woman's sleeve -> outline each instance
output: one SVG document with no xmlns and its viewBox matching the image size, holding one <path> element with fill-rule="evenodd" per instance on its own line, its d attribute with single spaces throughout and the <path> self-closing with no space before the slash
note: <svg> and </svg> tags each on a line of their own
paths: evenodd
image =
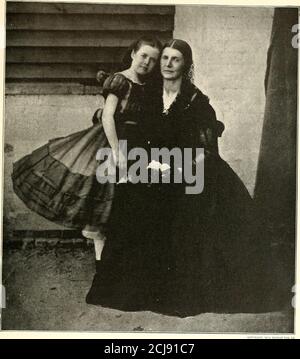
<svg viewBox="0 0 300 359">
<path fill-rule="evenodd" d="M 120 74 L 116 74 L 109 76 L 105 81 L 103 87 L 103 96 L 106 98 L 109 94 L 113 94 L 117 96 L 119 99 L 124 98 L 129 89 L 129 85 L 128 81 L 124 75 Z"/>
<path fill-rule="evenodd" d="M 208 117 L 207 125 L 208 123 L 207 127 L 212 129 L 213 130 L 216 137 L 221 137 L 223 132 L 225 128 L 224 124 L 220 121 L 217 120 L 215 111 L 211 105 L 209 103 L 208 105 L 208 109 L 207 113 L 208 113 L 207 119 Z"/>
<path fill-rule="evenodd" d="M 218 145 L 218 137 L 221 137 L 223 132 L 225 128 L 224 124 L 216 119 L 216 115 L 215 111 L 211 105 L 208 102 L 205 111 L 204 110 L 205 116 L 205 122 L 200 121 L 199 132 L 199 138 L 201 146 L 204 148 L 207 155 L 212 154 L 219 154 Z"/>
</svg>

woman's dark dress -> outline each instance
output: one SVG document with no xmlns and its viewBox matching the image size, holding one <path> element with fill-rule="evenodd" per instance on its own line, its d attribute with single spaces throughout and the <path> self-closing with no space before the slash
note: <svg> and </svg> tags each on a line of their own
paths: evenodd
<svg viewBox="0 0 300 359">
<path fill-rule="evenodd" d="M 158 308 L 165 314 L 184 316 L 193 315 L 203 312 L 257 312 L 278 309 L 279 303 L 271 302 L 274 289 L 267 260 L 268 250 L 264 244 L 259 242 L 260 238 L 253 201 L 242 181 L 218 153 L 218 140 L 224 129 L 224 125 L 216 119 L 216 115 L 206 96 L 192 84 L 184 82 L 180 94 L 167 112 L 163 114 L 162 94 L 152 95 L 157 100 L 152 102 L 152 108 L 158 110 L 158 114 L 153 113 L 152 117 L 158 119 L 155 126 L 158 130 L 156 137 L 158 147 L 203 148 L 205 152 L 204 171 L 204 188 L 201 194 L 185 194 L 185 183 L 175 186 L 172 207 L 173 215 L 168 237 L 161 239 L 168 242 L 166 278 L 163 294 L 164 307 Z"/>
<path fill-rule="evenodd" d="M 261 299 L 270 295 L 270 285 L 261 278 L 266 275 L 261 256 L 262 246 L 258 246 L 254 220 L 252 200 L 245 186 L 231 168 L 218 154 L 217 139 L 222 133 L 224 125 L 216 120 L 215 113 L 207 98 L 193 85 L 184 83 L 181 93 L 166 114 L 162 114 L 163 108 L 161 93 L 155 92 L 148 96 L 149 103 L 144 105 L 147 113 L 141 120 L 140 132 L 146 148 L 149 140 L 151 147 L 184 148 L 205 147 L 205 181 L 203 193 L 195 195 L 188 195 L 184 192 L 186 184 L 173 184 L 131 185 L 120 187 L 115 199 L 109 223 L 109 236 L 91 289 L 87 296 L 87 302 L 126 311 L 145 310 L 182 317 L 208 312 L 256 312 L 270 309 Z"/>
</svg>

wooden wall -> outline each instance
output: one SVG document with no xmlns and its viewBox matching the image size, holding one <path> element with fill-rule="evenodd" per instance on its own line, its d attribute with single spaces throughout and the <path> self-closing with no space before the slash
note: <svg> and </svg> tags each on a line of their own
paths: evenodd
<svg viewBox="0 0 300 359">
<path fill-rule="evenodd" d="M 129 44 L 135 39 L 145 34 L 154 34 L 163 42 L 173 36 L 175 6 L 139 5 L 106 5 L 102 4 L 7 2 L 6 35 L 6 82 L 69 82 L 86 83 L 93 82 L 98 69 L 109 71 L 117 70 L 122 57 Z"/>
</svg>

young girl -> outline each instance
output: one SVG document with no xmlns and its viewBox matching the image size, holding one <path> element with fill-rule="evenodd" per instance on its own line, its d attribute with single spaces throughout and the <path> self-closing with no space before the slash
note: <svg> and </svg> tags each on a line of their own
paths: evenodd
<svg viewBox="0 0 300 359">
<path fill-rule="evenodd" d="M 51 140 L 46 144 L 35 151 L 14 163 L 12 178 L 15 192 L 19 197 L 30 209 L 51 221 L 67 227 L 82 229 L 85 237 L 93 239 L 95 244 L 96 261 L 100 260 L 104 242 L 105 225 L 109 217 L 115 190 L 115 185 L 111 183 L 100 184 L 96 178 L 96 171 L 99 164 L 96 160 L 96 155 L 99 149 L 111 146 L 115 162 L 121 169 L 125 164 L 125 154 L 118 155 L 119 138 L 126 139 L 130 142 L 134 137 L 132 129 L 142 115 L 144 95 L 144 82 L 150 78 L 160 54 L 161 44 L 156 38 L 144 37 L 133 43 L 130 47 L 124 59 L 124 63 L 128 67 L 123 71 L 115 74 L 107 78 L 103 87 L 103 94 L 106 100 L 102 115 L 102 121 L 95 123 L 92 127 L 65 137 Z"/>
<path fill-rule="evenodd" d="M 119 140 L 123 139 L 127 141 L 127 149 L 138 147 L 141 142 L 143 135 L 138 125 L 143 117 L 145 98 L 145 82 L 154 69 L 160 53 L 161 45 L 157 40 L 145 37 L 132 44 L 123 60 L 125 66 L 131 66 L 123 71 L 112 75 L 105 82 L 103 88 L 103 94 L 106 99 L 105 105 L 102 114 L 102 124 L 107 138 L 113 154 L 114 161 L 121 171 L 126 167 L 126 160 L 125 155 L 119 147 Z M 96 254 L 96 260 L 100 260 L 101 255 L 104 244 L 103 231 L 99 230 L 99 226 L 95 226 L 87 225 L 83 231 L 83 235 L 88 238 L 94 239 Z"/>
</svg>

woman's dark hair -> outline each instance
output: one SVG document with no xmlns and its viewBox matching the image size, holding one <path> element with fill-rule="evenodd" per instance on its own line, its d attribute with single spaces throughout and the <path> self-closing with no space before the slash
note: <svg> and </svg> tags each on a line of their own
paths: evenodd
<svg viewBox="0 0 300 359">
<path fill-rule="evenodd" d="M 168 48 L 173 48 L 181 52 L 184 58 L 185 65 L 183 71 L 183 75 L 184 79 L 188 80 L 193 83 L 194 71 L 194 66 L 193 59 L 192 50 L 190 46 L 186 41 L 178 39 L 173 39 L 169 41 L 163 46 L 162 52 L 165 48 L 170 47 Z"/>
<path fill-rule="evenodd" d="M 137 40 L 132 43 L 128 48 L 123 58 L 122 63 L 122 68 L 123 70 L 129 68 L 131 65 L 132 60 L 131 55 L 132 51 L 136 52 L 144 45 L 148 45 L 154 48 L 157 48 L 160 52 L 162 49 L 162 45 L 160 41 L 156 38 L 152 36 L 143 36 Z"/>
</svg>

